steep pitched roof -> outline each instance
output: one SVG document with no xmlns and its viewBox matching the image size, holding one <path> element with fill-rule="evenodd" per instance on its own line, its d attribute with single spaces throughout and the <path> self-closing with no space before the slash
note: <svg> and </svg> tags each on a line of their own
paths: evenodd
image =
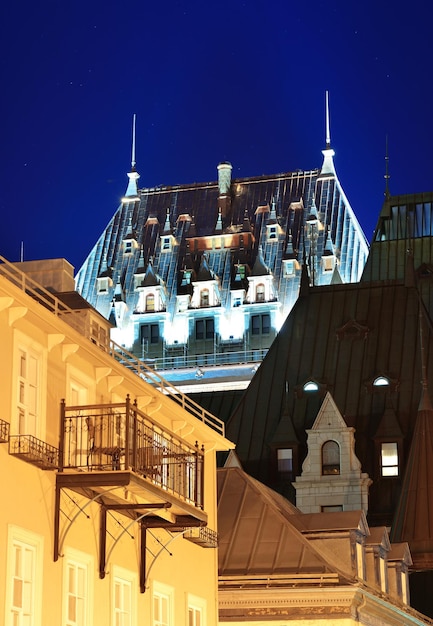
<svg viewBox="0 0 433 626">
<path fill-rule="evenodd" d="M 298 517 L 299 511 L 283 497 L 252 478 L 239 468 L 233 467 L 218 470 L 218 484 L 219 576 L 265 574 L 269 575 L 286 573 L 301 574 L 335 572 L 335 568 L 320 555 L 296 527 L 290 521 L 293 515 Z"/>
</svg>

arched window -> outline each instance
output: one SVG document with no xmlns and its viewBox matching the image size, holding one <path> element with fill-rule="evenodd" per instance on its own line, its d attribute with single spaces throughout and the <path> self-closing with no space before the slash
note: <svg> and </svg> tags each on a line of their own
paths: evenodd
<svg viewBox="0 0 433 626">
<path fill-rule="evenodd" d="M 145 311 L 147 312 L 151 312 L 155 311 L 155 298 L 153 293 L 146 295 L 145 307 Z"/>
<path fill-rule="evenodd" d="M 209 289 L 205 288 L 207 289 L 202 289 L 200 293 L 200 306 L 203 307 L 208 307 L 209 305 Z"/>
<path fill-rule="evenodd" d="M 388 378 L 384 376 L 378 376 L 373 382 L 373 386 L 378 387 L 389 386 L 390 384 L 390 382 Z"/>
<path fill-rule="evenodd" d="M 338 443 L 334 441 L 330 440 L 324 443 L 322 447 L 322 475 L 340 475 L 340 449 Z"/>
<path fill-rule="evenodd" d="M 319 386 L 318 385 L 315 381 L 311 380 L 309 381 L 308 381 L 304 384 L 303 389 L 306 392 L 315 392 L 319 390 Z"/>
<path fill-rule="evenodd" d="M 265 302 L 265 287 L 263 283 L 261 283 L 257 285 L 256 290 L 256 302 Z"/>
</svg>

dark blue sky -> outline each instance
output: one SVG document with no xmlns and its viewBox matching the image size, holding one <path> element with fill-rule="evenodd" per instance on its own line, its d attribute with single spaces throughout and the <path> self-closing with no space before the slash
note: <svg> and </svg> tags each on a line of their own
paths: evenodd
<svg viewBox="0 0 433 626">
<path fill-rule="evenodd" d="M 330 91 L 332 145 L 336 153 L 335 164 L 342 186 L 370 240 L 383 201 L 385 140 L 388 134 L 390 165 L 390 189 L 393 194 L 432 190 L 431 154 L 433 142 L 432 104 L 433 84 L 432 10 L 417 0 L 409 3 L 366 0 L 363 4 L 340 0 L 293 2 L 289 0 L 175 1 L 55 1 L 37 3 L 26 0 L 0 8 L 1 147 L 0 174 L 0 253 L 12 261 L 18 260 L 23 240 L 25 260 L 64 256 L 78 269 L 116 209 L 125 190 L 130 163 L 132 114 L 137 113 L 137 165 L 142 186 L 215 180 L 218 161 L 230 160 L 236 177 L 321 167 L 325 136 L 324 93 Z"/>
</svg>

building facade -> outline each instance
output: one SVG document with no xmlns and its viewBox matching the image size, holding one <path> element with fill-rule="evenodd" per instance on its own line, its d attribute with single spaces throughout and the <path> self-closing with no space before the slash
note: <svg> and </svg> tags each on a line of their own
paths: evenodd
<svg viewBox="0 0 433 626">
<path fill-rule="evenodd" d="M 71 626 L 200 625 L 217 623 L 217 572 L 216 451 L 233 447 L 224 436 L 224 425 L 159 379 L 158 389 L 145 378 L 156 375 L 109 340 L 109 323 L 74 291 L 73 267 L 63 260 L 12 265 L 0 258 L 0 333 L 2 340 L 2 357 L 0 365 L 0 463 L 3 477 L 0 487 L 3 505 L 0 512 L 0 622 L 6 626 Z"/>
<path fill-rule="evenodd" d="M 138 189 L 134 153 L 125 197 L 77 274 L 76 281 L 78 292 L 114 325 L 113 338 L 139 358 L 149 363 L 184 390 L 190 386 L 208 384 L 223 389 L 235 380 L 238 388 L 245 388 L 251 377 L 251 363 L 260 362 L 298 297 L 302 263 L 308 266 L 309 280 L 312 285 L 359 281 L 369 251 L 366 239 L 336 175 L 328 132 L 322 167 L 318 169 L 239 179 L 232 177 L 232 166 L 227 162 L 218 164 L 218 182 Z"/>
<path fill-rule="evenodd" d="M 218 470 L 219 568 L 219 619 L 221 624 L 264 626 L 268 623 L 301 625 L 307 623 L 313 625 L 327 623 L 344 626 L 357 624 L 408 625 L 428 624 L 432 621 L 410 608 L 408 572 L 412 562 L 407 543 L 391 544 L 386 527 L 369 528 L 364 513 L 360 510 L 303 514 L 281 496 L 246 474 L 241 468 L 232 463 L 228 467 Z"/>
<path fill-rule="evenodd" d="M 433 616 L 430 590 L 433 573 L 433 529 L 431 507 L 433 500 L 433 410 L 431 406 L 433 361 L 433 227 L 433 193 L 422 193 L 395 197 L 387 196 L 381 212 L 363 275 L 359 283 L 313 286 L 305 279 L 301 287 L 301 295 L 227 424 L 227 434 L 236 444 L 237 453 L 244 468 L 256 478 L 285 494 L 294 503 L 300 494 L 303 509 L 316 512 L 331 506 L 343 511 L 350 508 L 349 493 L 363 505 L 370 527 L 390 526 L 392 541 L 408 541 L 413 559 L 410 576 L 413 604 L 422 612 Z M 334 418 L 318 419 L 326 397 L 332 398 Z M 348 448 L 349 435 L 354 437 L 354 450 Z M 350 488 L 341 489 L 341 485 L 350 481 Z"/>
</svg>

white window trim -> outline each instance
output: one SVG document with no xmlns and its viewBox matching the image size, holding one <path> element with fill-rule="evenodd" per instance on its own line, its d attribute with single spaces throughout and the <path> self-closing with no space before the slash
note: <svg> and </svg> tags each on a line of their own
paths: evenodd
<svg viewBox="0 0 433 626">
<path fill-rule="evenodd" d="M 92 556 L 86 553 L 82 552 L 70 547 L 65 547 L 64 551 L 63 568 L 62 607 L 62 625 L 67 624 L 67 605 L 68 583 L 68 565 L 72 563 L 82 566 L 86 572 L 85 592 L 86 596 L 85 618 L 85 622 L 83 626 L 90 626 L 93 622 L 93 580 L 94 560 Z"/>
<path fill-rule="evenodd" d="M 130 602 L 130 617 L 128 625 L 135 626 L 137 622 L 137 587 L 138 585 L 137 574 L 132 571 L 113 564 L 110 566 L 111 580 L 111 595 L 112 599 L 111 604 L 111 623 L 116 625 L 115 616 L 115 584 L 118 582 L 129 584 L 131 593 Z"/>
<path fill-rule="evenodd" d="M 161 583 L 157 581 L 153 581 L 152 588 L 152 617 L 151 622 L 152 626 L 156 626 L 154 611 L 154 599 L 156 596 L 167 597 L 168 599 L 168 626 L 174 626 L 174 588 L 168 585 Z"/>
<path fill-rule="evenodd" d="M 14 328 L 13 346 L 14 344 L 12 370 L 16 375 L 17 384 L 14 385 L 13 392 L 11 412 L 12 417 L 11 424 L 11 434 L 31 434 L 40 439 L 44 440 L 46 431 L 46 413 L 47 379 L 47 351 L 43 346 L 32 339 L 27 335 Z M 30 353 L 38 359 L 38 377 L 36 394 L 36 432 L 32 433 L 18 433 L 19 428 L 18 409 L 19 399 L 18 376 L 20 364 L 20 351 Z"/>
<path fill-rule="evenodd" d="M 200 611 L 201 615 L 201 619 L 200 626 L 206 626 L 207 622 L 207 604 L 205 599 L 201 597 L 188 593 L 186 601 L 186 618 L 185 623 L 189 625 L 189 612 L 190 608 L 195 609 Z"/>
<path fill-rule="evenodd" d="M 44 541 L 43 537 L 20 527 L 10 524 L 8 524 L 8 530 L 7 551 L 5 609 L 5 626 L 13 626 L 12 613 L 13 576 L 12 576 L 14 565 L 14 543 L 18 542 L 31 548 L 34 552 L 35 558 L 33 572 L 34 579 L 32 587 L 32 609 L 33 615 L 29 626 L 37 626 L 42 623 L 42 601 L 43 579 L 43 559 Z"/>
</svg>

